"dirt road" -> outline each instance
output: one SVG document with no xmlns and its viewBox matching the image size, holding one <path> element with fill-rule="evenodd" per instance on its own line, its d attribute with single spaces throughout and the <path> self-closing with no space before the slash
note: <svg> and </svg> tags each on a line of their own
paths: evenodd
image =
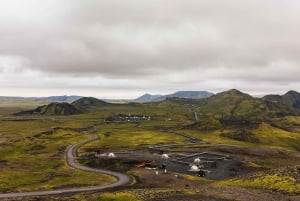
<svg viewBox="0 0 300 201">
<path fill-rule="evenodd" d="M 98 191 L 110 188 L 112 188 L 128 184 L 131 180 L 131 178 L 127 175 L 120 173 L 107 170 L 97 169 L 87 167 L 76 163 L 74 154 L 75 154 L 77 149 L 81 146 L 88 143 L 96 140 L 100 138 L 96 135 L 94 135 L 93 138 L 80 142 L 69 147 L 68 148 L 66 154 L 66 161 L 68 165 L 72 167 L 80 170 L 99 173 L 103 174 L 107 174 L 115 177 L 118 179 L 117 182 L 108 185 L 102 186 L 89 187 L 85 187 L 66 189 L 55 190 L 43 191 L 23 192 L 13 193 L 8 193 L 0 194 L 0 199 L 3 198 L 8 198 L 21 197 L 32 196 L 51 195 L 73 193 L 92 191 Z"/>
</svg>

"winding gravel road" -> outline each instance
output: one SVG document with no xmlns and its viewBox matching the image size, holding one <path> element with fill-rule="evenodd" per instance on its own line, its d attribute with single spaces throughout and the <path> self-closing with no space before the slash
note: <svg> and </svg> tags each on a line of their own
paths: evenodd
<svg viewBox="0 0 300 201">
<path fill-rule="evenodd" d="M 0 198 L 8 198 L 21 197 L 32 196 L 51 195 L 62 194 L 71 193 L 75 193 L 91 191 L 98 191 L 110 188 L 112 188 L 128 184 L 131 180 L 131 179 L 128 175 L 120 173 L 107 170 L 97 169 L 91 168 L 77 164 L 75 161 L 75 154 L 77 149 L 81 146 L 88 143 L 96 140 L 99 139 L 98 135 L 94 135 L 93 138 L 78 143 L 68 147 L 67 149 L 66 156 L 66 161 L 68 165 L 72 167 L 80 170 L 110 175 L 115 177 L 118 179 L 117 182 L 108 185 L 91 187 L 85 187 L 66 189 L 57 190 L 41 191 L 26 192 L 16 193 L 8 193 L 0 194 Z"/>
</svg>

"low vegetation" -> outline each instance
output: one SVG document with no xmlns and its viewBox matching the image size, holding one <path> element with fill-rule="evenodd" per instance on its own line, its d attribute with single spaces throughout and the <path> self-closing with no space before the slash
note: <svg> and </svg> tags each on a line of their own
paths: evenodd
<svg viewBox="0 0 300 201">
<path fill-rule="evenodd" d="M 64 161 L 64 152 L 67 146 L 83 140 L 89 138 L 89 135 L 85 135 L 79 131 L 76 131 L 76 128 L 80 130 L 85 127 L 88 128 L 92 122 L 77 122 L 77 126 L 73 125 L 73 121 L 54 119 L 45 119 L 43 118 L 39 120 L 21 121 L 0 121 L 0 132 L 2 137 L 6 137 L 6 140 L 0 142 L 0 165 L 1 169 L 0 176 L 0 191 L 4 192 L 19 191 L 29 191 L 41 189 L 54 189 L 62 187 L 68 187 L 92 185 L 101 185 L 110 183 L 116 179 L 106 175 L 102 175 L 75 170 L 67 166 Z M 73 130 L 69 129 L 71 125 Z"/>
<path fill-rule="evenodd" d="M 274 170 L 268 173 L 259 173 L 252 175 L 241 177 L 242 178 L 233 179 L 225 181 L 218 182 L 214 185 L 225 186 L 238 186 L 243 187 L 260 188 L 267 189 L 275 191 L 279 191 L 287 193 L 292 193 L 299 194 L 300 192 L 300 167 L 289 167 L 285 168 Z"/>
<path fill-rule="evenodd" d="M 299 173 L 300 129 L 299 104 L 298 95 L 292 92 L 283 97 L 268 97 L 257 99 L 236 90 L 231 90 L 203 99 L 187 99 L 171 98 L 158 102 L 117 104 L 107 103 L 94 98 L 83 98 L 71 103 L 53 103 L 36 108 L 35 104 L 29 104 L 24 106 L 12 105 L 0 107 L 0 192 L 31 191 L 41 189 L 52 189 L 102 185 L 114 182 L 115 178 L 109 176 L 75 170 L 67 166 L 64 159 L 66 148 L 70 145 L 90 138 L 90 134 L 99 134 L 100 140 L 82 146 L 78 152 L 78 157 L 93 155 L 96 151 L 105 152 L 111 152 L 141 150 L 153 145 L 188 144 L 188 146 L 174 148 L 174 152 L 197 152 L 204 150 L 219 154 L 228 155 L 238 161 L 242 175 L 233 176 L 229 179 L 218 181 L 205 179 L 188 175 L 178 178 L 172 177 L 180 191 L 179 198 L 183 197 L 190 192 L 191 196 L 196 196 L 198 191 L 205 184 L 206 188 L 222 188 L 226 186 L 238 188 L 266 189 L 291 194 L 300 194 Z M 145 200 L 140 195 L 129 190 L 120 192 L 89 195 L 86 200 Z M 131 167 L 127 167 L 123 171 L 132 173 L 137 178 L 137 183 L 143 181 L 144 173 L 134 173 Z M 80 194 L 67 197 L 77 200 L 85 200 L 85 194 Z M 190 145 L 193 138 L 198 139 L 202 144 Z M 119 120 L 122 116 L 122 121 L 105 121 L 112 116 Z M 148 118 L 143 120 L 124 117 L 131 117 L 131 115 Z M 145 183 L 153 187 L 158 183 Z M 136 184 L 142 188 L 149 188 L 140 184 Z M 12 115 L 16 113 L 23 114 L 19 116 Z M 221 196 L 209 194 L 207 200 L 211 196 Z M 153 180 L 153 173 L 148 177 Z M 87 160 L 82 164 L 90 164 Z M 172 186 L 166 186 L 170 191 Z M 214 191 L 206 189 L 209 193 Z M 157 186 L 157 191 L 162 188 Z"/>
</svg>

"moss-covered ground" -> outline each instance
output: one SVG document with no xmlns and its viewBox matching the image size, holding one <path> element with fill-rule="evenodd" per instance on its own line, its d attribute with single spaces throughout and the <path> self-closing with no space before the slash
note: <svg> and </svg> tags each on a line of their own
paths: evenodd
<svg viewBox="0 0 300 201">
<path fill-rule="evenodd" d="M 245 176 L 238 177 L 223 181 L 204 181 L 192 176 L 183 176 L 181 182 L 203 182 L 212 188 L 222 188 L 227 186 L 256 189 L 264 189 L 294 194 L 299 194 L 299 173 L 293 172 L 300 162 L 297 155 L 300 145 L 300 117 L 273 118 L 268 121 L 259 122 L 258 126 L 251 128 L 226 127 L 214 119 L 213 108 L 198 109 L 184 103 L 180 104 L 173 101 L 165 101 L 158 103 L 120 105 L 108 105 L 102 108 L 90 108 L 90 113 L 71 116 L 61 116 L 45 115 L 17 117 L 10 114 L 23 108 L 12 105 L 0 108 L 0 192 L 8 192 L 27 191 L 75 187 L 76 186 L 90 186 L 101 185 L 113 182 L 115 178 L 109 176 L 75 170 L 67 166 L 64 159 L 65 155 L 65 149 L 70 145 L 90 138 L 89 133 L 97 133 L 101 139 L 84 146 L 79 150 L 79 155 L 89 154 L 93 150 L 102 149 L 100 150 L 122 151 L 146 148 L 152 145 L 161 145 L 181 143 L 189 143 L 188 139 L 178 134 L 182 134 L 198 138 L 207 143 L 178 149 L 177 151 L 191 149 L 198 150 L 204 148 L 240 157 L 244 165 L 252 171 Z M 138 193 L 124 190 L 120 192 L 88 195 L 82 194 L 67 196 L 66 200 L 143 200 Z M 125 114 L 148 115 L 153 118 L 149 121 L 112 123 L 104 123 L 104 120 L 115 114 Z M 241 138 L 233 138 L 230 134 L 241 129 L 247 130 L 246 134 L 251 134 L 257 141 L 248 141 Z M 237 107 L 224 109 L 228 113 L 233 110 L 238 114 L 243 115 L 245 111 L 244 103 L 251 108 L 256 107 L 256 102 L 245 102 Z M 194 109 L 199 113 L 199 118 L 205 118 L 209 116 L 210 120 L 197 127 L 190 127 L 195 121 L 193 114 Z M 180 195 L 197 193 L 197 186 L 193 189 L 180 191 Z"/>
<path fill-rule="evenodd" d="M 33 120 L 25 120 L 21 121 L 9 120 L 4 120 L 0 121 L 0 134 L 2 139 L 6 139 L 0 142 L 0 191 L 3 192 L 41 190 L 80 186 L 90 186 L 107 184 L 115 181 L 115 178 L 105 175 L 101 175 L 94 173 L 85 172 L 68 167 L 65 161 L 65 150 L 68 146 L 87 139 L 91 136 L 81 132 L 82 130 L 87 129 L 93 125 L 93 121 L 79 121 L 65 120 L 53 117 L 49 117 Z"/>
</svg>

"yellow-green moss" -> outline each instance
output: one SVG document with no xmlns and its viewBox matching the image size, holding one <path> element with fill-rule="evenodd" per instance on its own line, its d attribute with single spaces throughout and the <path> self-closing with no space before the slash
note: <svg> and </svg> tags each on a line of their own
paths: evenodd
<svg viewBox="0 0 300 201">
<path fill-rule="evenodd" d="M 142 201 L 136 197 L 133 193 L 129 192 L 118 192 L 116 193 L 104 193 L 103 195 L 99 196 L 97 200 L 102 201 Z"/>
<path fill-rule="evenodd" d="M 286 192 L 289 193 L 300 193 L 300 183 L 296 183 L 296 180 L 292 177 L 288 176 L 284 176 L 276 174 L 271 174 L 273 175 L 267 175 L 259 177 L 252 179 L 245 179 L 247 180 L 239 179 L 233 179 L 225 181 L 221 181 L 214 184 L 220 186 L 232 186 L 249 187 L 260 188 L 273 190 Z"/>
</svg>

